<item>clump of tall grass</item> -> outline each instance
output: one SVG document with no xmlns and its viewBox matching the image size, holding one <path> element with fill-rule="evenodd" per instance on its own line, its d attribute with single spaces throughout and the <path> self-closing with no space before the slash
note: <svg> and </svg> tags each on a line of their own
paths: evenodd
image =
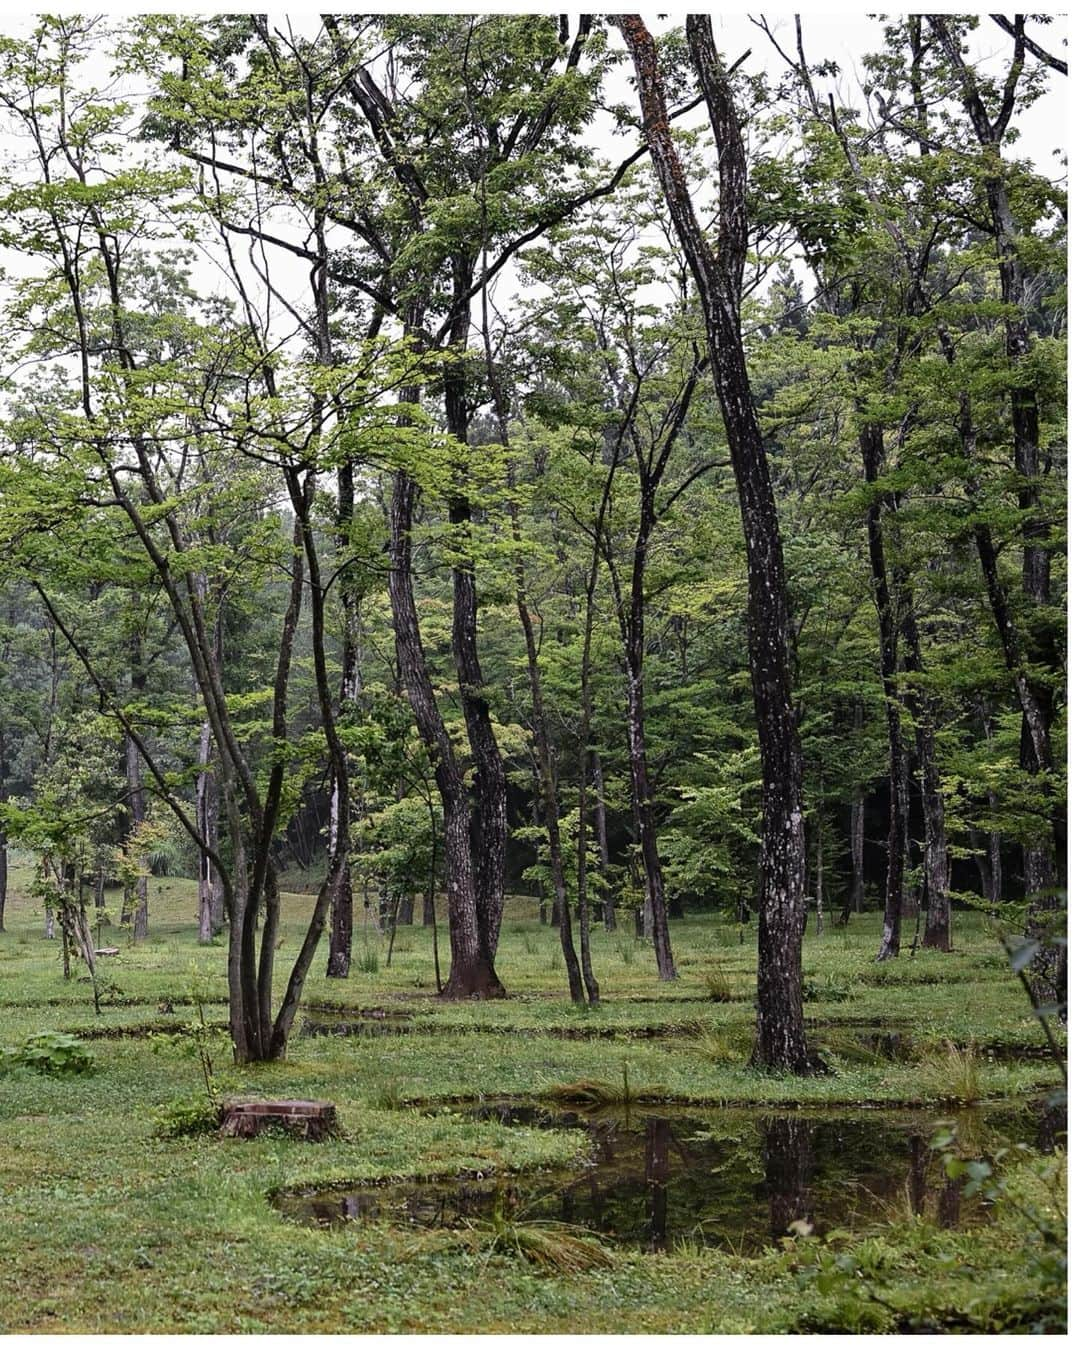
<svg viewBox="0 0 1080 1346">
<path fill-rule="evenodd" d="M 615 1265 L 615 1258 L 610 1250 L 580 1226 L 553 1220 L 533 1219 L 509 1206 L 497 1196 L 491 1216 L 466 1221 L 461 1228 L 445 1229 L 424 1234 L 413 1246 L 415 1251 L 423 1251 L 434 1242 L 463 1248 L 485 1260 L 496 1254 L 514 1258 L 544 1272 L 552 1274 L 571 1274 L 598 1269 L 609 1269 Z"/>
<path fill-rule="evenodd" d="M 928 1060 L 926 1071 L 928 1080 L 932 1080 L 934 1091 L 941 1097 L 967 1104 L 977 1103 L 983 1097 L 983 1084 L 981 1067 L 973 1044 L 962 1048 L 951 1041 L 946 1041 L 939 1052 Z"/>
<path fill-rule="evenodd" d="M 705 973 L 703 980 L 707 996 L 710 1001 L 721 1003 L 727 1003 L 733 1000 L 734 996 L 733 987 L 726 973 L 721 969 L 714 969 Z"/>
<path fill-rule="evenodd" d="M 688 1039 L 688 1046 L 692 1052 L 713 1064 L 722 1065 L 743 1064 L 750 1059 L 751 1049 L 749 1042 L 740 1034 L 733 1034 L 730 1028 L 724 1028 L 700 1021 L 692 1027 Z"/>
<path fill-rule="evenodd" d="M 624 1062 L 621 1081 L 615 1082 L 595 1077 L 584 1077 L 568 1082 L 557 1082 L 550 1084 L 544 1092 L 546 1097 L 564 1105 L 574 1105 L 585 1108 L 601 1108 L 616 1105 L 627 1105 L 651 1094 L 651 1090 L 629 1083 L 628 1063 Z"/>
</svg>

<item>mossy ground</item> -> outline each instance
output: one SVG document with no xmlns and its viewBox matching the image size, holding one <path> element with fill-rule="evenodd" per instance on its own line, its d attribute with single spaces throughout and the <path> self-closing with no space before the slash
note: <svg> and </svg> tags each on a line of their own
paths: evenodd
<svg viewBox="0 0 1080 1346">
<path fill-rule="evenodd" d="M 191 1019 L 190 995 L 203 996 L 207 1018 L 224 1022 L 224 949 L 194 943 L 194 885 L 176 878 L 152 882 L 152 939 L 136 947 L 115 927 L 104 934 L 122 952 L 100 963 L 107 1004 L 95 1017 L 88 984 L 62 980 L 58 946 L 41 938 L 41 915 L 21 895 L 26 875 L 16 869 L 0 951 L 0 1046 L 49 1027 L 94 1034 L 95 1073 L 68 1079 L 12 1071 L 0 1080 L 0 1259 L 10 1293 L 0 1296 L 0 1332 L 368 1332 L 391 1331 L 517 1332 L 885 1330 L 920 1324 L 993 1330 L 1030 1320 L 1030 1222 L 1008 1205 L 978 1229 L 951 1232 L 912 1219 L 858 1245 L 871 1270 L 840 1291 L 785 1248 L 752 1259 L 690 1244 L 662 1257 L 620 1251 L 614 1269 L 545 1276 L 511 1259 L 428 1242 L 384 1225 L 323 1231 L 287 1224 L 266 1200 L 271 1190 L 323 1182 L 562 1165 L 585 1159 L 585 1136 L 468 1120 L 452 1108 L 414 1109 L 407 1102 L 536 1093 L 583 1076 L 631 1086 L 656 1098 L 791 1105 L 917 1103 L 944 1113 L 957 1096 L 942 1043 L 971 1044 L 980 1054 L 976 1088 L 985 1097 L 1027 1093 L 1056 1083 L 1052 1062 L 991 1051 L 1041 1043 L 1040 1029 L 980 917 L 957 918 L 954 954 L 920 953 L 883 967 L 872 963 L 879 922 L 872 914 L 805 940 L 811 1031 L 824 1042 L 865 1025 L 904 1031 L 915 1049 L 907 1061 L 833 1058 L 833 1074 L 800 1080 L 768 1076 L 745 1066 L 753 1024 L 754 941 L 710 915 L 672 923 L 679 981 L 659 984 L 650 950 L 624 933 L 595 933 L 594 960 L 605 1003 L 589 1012 L 568 1005 L 555 931 L 541 927 L 525 900 L 510 902 L 498 965 L 512 998 L 504 1002 L 444 1004 L 434 998 L 429 930 L 399 929 L 391 970 L 378 935 L 358 929 L 357 948 L 378 948 L 380 969 L 331 983 L 317 966 L 307 986 L 307 1003 L 410 1011 L 406 1035 L 294 1037 L 286 1062 L 238 1071 L 218 1052 L 218 1082 L 225 1092 L 327 1098 L 338 1104 L 342 1135 L 318 1146 L 273 1136 L 242 1142 L 161 1139 L 154 1132 L 154 1109 L 201 1088 L 197 1061 L 130 1034 L 141 1025 Z M 284 978 L 309 898 L 289 897 L 278 971 Z M 1034 1163 L 1017 1167 L 1011 1181 L 1030 1206 L 1047 1202 Z M 706 976 L 724 970 L 735 998 L 722 1004 L 708 1000 Z M 868 1296 L 849 1287 L 874 1283 L 879 1275 L 889 1287 Z"/>
</svg>

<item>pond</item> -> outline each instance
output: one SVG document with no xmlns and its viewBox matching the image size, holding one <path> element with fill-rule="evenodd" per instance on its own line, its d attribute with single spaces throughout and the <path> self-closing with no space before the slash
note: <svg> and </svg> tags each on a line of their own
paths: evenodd
<svg viewBox="0 0 1080 1346">
<path fill-rule="evenodd" d="M 351 1221 L 389 1220 L 417 1228 L 450 1228 L 490 1216 L 496 1208 L 522 1219 L 562 1221 L 580 1226 L 622 1246 L 660 1252 L 685 1239 L 751 1253 L 784 1236 L 794 1221 L 804 1221 L 817 1233 L 889 1219 L 890 1212 L 913 1211 L 949 1227 L 980 1216 L 979 1203 L 961 1196 L 961 1183 L 948 1180 L 930 1140 L 939 1128 L 940 1114 L 894 1109 L 786 1111 L 770 1108 L 633 1108 L 597 1113 L 498 1099 L 473 1109 L 466 1115 L 507 1125 L 585 1129 L 591 1142 L 591 1163 L 582 1169 L 364 1185 L 280 1194 L 273 1203 L 290 1220 L 327 1227 Z M 1033 1103 L 970 1107 L 954 1112 L 965 1154 L 985 1154 L 1012 1140 L 1047 1148 L 1064 1126 L 1064 1113 Z"/>
</svg>

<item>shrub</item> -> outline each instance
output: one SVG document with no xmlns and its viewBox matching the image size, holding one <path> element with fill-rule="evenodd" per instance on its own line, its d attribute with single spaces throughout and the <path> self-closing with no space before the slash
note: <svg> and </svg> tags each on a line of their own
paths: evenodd
<svg viewBox="0 0 1080 1346">
<path fill-rule="evenodd" d="M 176 1098 L 155 1111 L 153 1126 L 154 1133 L 160 1137 L 173 1139 L 207 1134 L 217 1131 L 221 1122 L 221 1105 L 211 1099 L 204 1093 Z"/>
<path fill-rule="evenodd" d="M 94 1066 L 94 1056 L 77 1037 L 67 1033 L 47 1031 L 33 1035 L 20 1047 L 2 1049 L 0 1053 L 0 1069 L 22 1066 L 41 1074 L 58 1076 L 88 1073 Z"/>
</svg>

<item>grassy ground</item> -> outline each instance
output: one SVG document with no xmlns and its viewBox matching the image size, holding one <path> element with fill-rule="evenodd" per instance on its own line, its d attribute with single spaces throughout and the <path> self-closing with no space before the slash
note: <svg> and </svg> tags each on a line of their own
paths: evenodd
<svg viewBox="0 0 1080 1346">
<path fill-rule="evenodd" d="M 1023 1054 L 1042 1040 L 1022 993 L 978 918 L 959 917 L 953 955 L 924 952 L 883 967 L 872 964 L 878 921 L 870 915 L 806 940 L 804 958 L 812 1033 L 831 1053 L 833 1073 L 803 1081 L 769 1077 L 746 1067 L 753 1019 L 754 944 L 711 916 L 672 924 L 680 980 L 660 986 L 649 949 L 623 934 L 595 934 L 594 961 L 606 1002 L 588 1013 L 568 1005 L 555 932 L 539 926 L 527 903 L 510 902 L 500 949 L 499 969 L 512 998 L 494 1004 L 443 1004 L 434 998 L 429 930 L 399 930 L 392 969 L 376 933 L 357 931 L 356 964 L 367 948 L 379 965 L 344 982 L 309 979 L 305 1017 L 316 1005 L 408 1011 L 407 1034 L 382 1037 L 294 1037 L 287 1062 L 237 1071 L 218 1048 L 218 1082 L 227 1093 L 330 1098 L 338 1105 L 342 1134 L 318 1147 L 279 1137 L 229 1143 L 212 1136 L 165 1140 L 154 1132 L 155 1108 L 199 1092 L 199 1065 L 179 1049 L 137 1035 L 142 1026 L 191 1020 L 199 997 L 210 1020 L 225 1021 L 224 948 L 199 949 L 194 940 L 194 884 L 171 878 L 151 884 L 152 939 L 135 948 L 118 929 L 102 933 L 121 953 L 100 963 L 106 1004 L 96 1017 L 87 983 L 62 980 L 57 945 L 41 938 L 41 914 L 22 898 L 27 875 L 16 869 L 0 951 L 0 1048 L 43 1029 L 69 1030 L 91 1039 L 97 1068 L 86 1076 L 48 1078 L 20 1068 L 0 1077 L 0 1261 L 11 1293 L 0 1295 L 0 1332 L 775 1331 L 958 1327 L 993 1330 L 1032 1320 L 1033 1259 L 1045 1245 L 1032 1235 L 1031 1214 L 1052 1209 L 1039 1160 L 1020 1161 L 1010 1171 L 1011 1192 L 992 1221 L 967 1231 L 941 1230 L 919 1219 L 901 1220 L 886 1238 L 861 1237 L 838 1274 L 817 1239 L 750 1259 L 687 1243 L 666 1257 L 620 1251 L 613 1268 L 546 1276 L 509 1257 L 377 1226 L 314 1231 L 287 1223 L 270 1207 L 268 1192 L 321 1182 L 561 1166 L 585 1161 L 583 1135 L 469 1120 L 454 1108 L 410 1109 L 409 1102 L 534 1093 L 585 1077 L 655 1098 L 802 1107 L 903 1102 L 944 1113 L 961 1101 L 1030 1093 L 1055 1084 L 1053 1063 Z M 880 1027 L 904 1033 L 908 1060 L 884 1060 L 860 1046 L 857 1034 Z M 299 940 L 306 898 L 287 898 L 281 977 Z M 709 986 L 722 971 L 733 999 L 710 1001 Z"/>
</svg>

